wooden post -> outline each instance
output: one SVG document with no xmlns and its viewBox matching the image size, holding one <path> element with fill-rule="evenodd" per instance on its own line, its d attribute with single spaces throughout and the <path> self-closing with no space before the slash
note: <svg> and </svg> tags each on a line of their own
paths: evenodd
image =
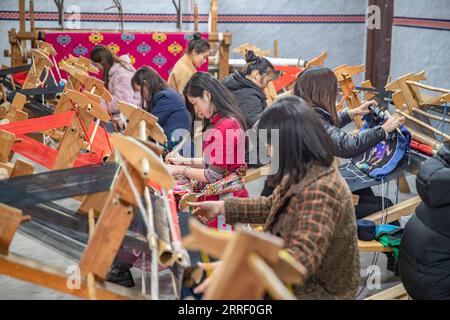
<svg viewBox="0 0 450 320">
<path fill-rule="evenodd" d="M 211 0 L 211 28 L 210 32 L 213 33 L 217 33 L 218 31 L 217 27 L 218 17 L 218 11 L 217 0 Z"/>
<path fill-rule="evenodd" d="M 51 169 L 55 170 L 73 167 L 72 166 L 80 149 L 83 148 L 85 141 L 87 141 L 86 133 L 95 116 L 96 118 L 106 122 L 110 120 L 109 116 L 100 105 L 100 97 L 86 92 L 82 93 L 70 90 L 67 90 L 68 99 L 72 100 L 77 110 L 77 114 L 74 115 L 72 122 L 66 129 L 58 147 L 58 154 Z"/>
<path fill-rule="evenodd" d="M 349 66 L 344 65 L 337 67 L 334 71 L 337 78 L 342 91 L 344 95 L 347 99 L 346 101 L 349 108 L 350 109 L 358 108 L 361 104 L 360 100 L 355 90 L 355 85 L 352 79 L 352 77 L 359 73 L 364 72 L 364 65 L 356 66 Z M 357 128 L 360 128 L 362 124 L 361 116 L 355 116 L 354 120 L 356 124 Z"/>
<path fill-rule="evenodd" d="M 29 3 L 29 12 L 30 26 L 30 30 L 31 32 L 35 32 L 35 22 L 34 5 L 34 0 L 30 0 Z M 32 48 L 36 48 L 36 40 L 32 40 L 31 42 L 32 44 Z"/>
<path fill-rule="evenodd" d="M 20 255 L 10 253 L 7 255 L 0 254 L 0 273 L 24 281 L 61 292 L 86 299 L 90 298 L 86 281 L 81 280 L 79 288 L 70 288 L 67 286 L 68 276 L 65 270 L 51 267 L 37 260 L 28 258 Z M 111 283 L 106 283 L 102 285 L 97 284 L 96 293 L 98 298 L 104 300 L 139 299 L 144 299 L 145 297 L 141 295 L 137 295 L 130 290 Z"/>
<path fill-rule="evenodd" d="M 365 78 L 370 79 L 375 88 L 383 88 L 386 84 L 390 71 L 391 46 L 394 4 L 394 1 L 390 0 L 369 0 L 368 6 L 376 5 L 380 10 L 380 28 L 376 28 L 371 22 L 373 20 L 369 17 L 367 26 L 366 57 L 366 71 Z"/>
<path fill-rule="evenodd" d="M 199 28 L 199 18 L 198 5 L 197 0 L 195 0 L 194 3 L 194 31 L 197 32 L 198 32 Z"/>
<path fill-rule="evenodd" d="M 17 31 L 14 27 L 12 29 L 8 31 L 8 38 L 10 45 L 10 52 L 9 52 L 11 59 L 11 67 L 17 67 L 22 65 L 25 64 L 25 63 L 22 58 L 20 43 L 18 40 L 17 35 Z"/>
<path fill-rule="evenodd" d="M 20 121 L 28 119 L 28 113 L 22 111 L 26 102 L 26 96 L 20 93 L 16 93 L 7 113 L 5 117 L 9 122 L 10 123 L 18 121 Z"/>
<path fill-rule="evenodd" d="M 25 13 L 26 15 L 25 8 L 25 0 L 19 0 L 19 16 L 20 32 L 24 32 L 26 31 L 26 27 L 25 20 L 26 22 Z"/>
<path fill-rule="evenodd" d="M 223 40 L 220 44 L 219 51 L 219 79 L 222 79 L 229 74 L 229 49 L 231 44 L 232 38 L 232 34 L 228 32 L 223 34 Z"/>
<path fill-rule="evenodd" d="M 162 188 L 173 189 L 174 182 L 173 178 L 164 166 L 159 158 L 142 144 L 131 138 L 123 136 L 119 134 L 115 134 L 110 138 L 113 144 L 118 150 L 125 161 L 127 169 L 122 169 L 112 191 L 109 195 L 104 206 L 99 219 L 93 236 L 88 243 L 80 262 L 80 266 L 82 277 L 92 271 L 99 279 L 105 279 L 111 265 L 121 245 L 132 219 L 137 206 L 137 202 L 128 178 L 132 180 L 136 191 L 140 199 L 143 197 L 144 188 L 148 178 L 150 178 L 160 184 Z M 145 161 L 149 164 L 150 172 L 146 172 L 149 176 L 144 176 L 144 170 L 141 164 Z"/>
<path fill-rule="evenodd" d="M 205 295 L 205 299 L 261 299 L 266 290 L 276 299 L 291 299 L 295 298 L 285 287 L 283 283 L 300 285 L 304 280 L 306 269 L 284 250 L 280 250 L 284 244 L 283 240 L 267 233 L 248 232 L 239 227 L 232 233 L 219 233 L 212 231 L 191 218 L 190 223 L 191 233 L 182 240 L 187 249 L 200 250 L 219 258 L 224 262 L 211 276 L 211 284 Z"/>
<path fill-rule="evenodd" d="M 10 244 L 18 228 L 22 222 L 29 221 L 30 217 L 28 216 L 22 217 L 22 211 L 18 209 L 0 203 L 0 254 L 8 254 Z"/>
<path fill-rule="evenodd" d="M 156 131 L 160 132 L 155 136 L 153 136 L 159 143 L 164 143 L 168 138 L 162 139 L 160 137 L 165 135 L 157 124 L 157 118 L 143 109 L 128 103 L 120 101 L 118 106 L 121 111 L 129 120 L 128 124 L 122 135 L 139 138 L 139 124 L 141 120 L 146 120 L 147 136 L 151 137 Z M 87 213 L 89 209 L 93 208 L 97 217 L 101 212 L 104 205 L 104 199 L 108 197 L 109 192 L 104 192 L 88 195 L 84 198 L 80 206 L 79 211 L 81 213 Z M 114 161 L 114 154 L 107 160 L 110 161 Z"/>
<path fill-rule="evenodd" d="M 278 58 L 279 56 L 279 43 L 277 39 L 275 39 L 274 42 L 274 57 Z"/>
<path fill-rule="evenodd" d="M 40 80 L 42 74 L 45 68 L 52 68 L 53 64 L 47 55 L 41 51 L 37 49 L 31 49 L 30 52 L 33 58 L 34 58 L 34 62 L 31 67 L 26 78 L 22 87 L 22 89 L 28 89 L 37 87 Z"/>
</svg>

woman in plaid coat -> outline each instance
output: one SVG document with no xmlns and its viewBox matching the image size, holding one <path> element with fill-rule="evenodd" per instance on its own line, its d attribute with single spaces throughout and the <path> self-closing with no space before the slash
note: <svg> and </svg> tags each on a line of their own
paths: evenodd
<svg viewBox="0 0 450 320">
<path fill-rule="evenodd" d="M 268 178 L 268 183 L 276 187 L 271 196 L 248 199 L 231 198 L 224 201 L 214 201 L 190 204 L 195 208 L 194 213 L 205 223 L 220 213 L 224 214 L 228 224 L 243 223 L 264 224 L 264 230 L 284 239 L 287 251 L 308 270 L 308 275 L 303 285 L 293 288 L 298 299 L 355 299 L 360 279 L 359 254 L 354 209 L 350 190 L 333 163 L 333 156 L 332 144 L 320 121 L 307 103 L 296 97 L 287 97 L 279 100 L 263 113 L 258 128 L 263 129 L 279 129 L 279 144 L 269 135 L 267 140 L 269 154 L 277 154 L 272 151 L 279 146 L 279 167 L 277 172 Z M 196 291 L 201 291 L 207 287 L 207 281 L 203 286 L 198 287 Z"/>
</svg>

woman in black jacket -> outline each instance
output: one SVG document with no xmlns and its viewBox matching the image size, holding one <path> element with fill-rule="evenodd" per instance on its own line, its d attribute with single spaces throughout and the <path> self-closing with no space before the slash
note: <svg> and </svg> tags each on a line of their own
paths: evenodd
<svg viewBox="0 0 450 320">
<path fill-rule="evenodd" d="M 450 300 L 450 142 L 441 147 L 436 157 L 429 159 L 422 163 L 416 179 L 417 191 L 423 202 L 417 207 L 415 215 L 409 220 L 405 227 L 400 245 L 399 266 L 400 276 L 407 293 L 414 299 L 441 299 Z"/>
<path fill-rule="evenodd" d="M 294 87 L 293 93 L 307 101 L 313 106 L 330 136 L 335 147 L 335 156 L 343 158 L 351 158 L 359 155 L 386 139 L 388 133 L 396 129 L 404 122 L 404 118 L 396 115 L 392 117 L 381 126 L 371 128 L 355 134 L 350 134 L 341 129 L 352 121 L 355 116 L 360 115 L 365 115 L 370 113 L 369 106 L 376 105 L 376 101 L 368 101 L 364 103 L 358 108 L 345 111 L 336 112 L 336 105 L 338 90 L 338 82 L 334 73 L 331 69 L 323 67 L 317 67 L 306 70 L 299 75 Z"/>
<path fill-rule="evenodd" d="M 244 72 L 236 72 L 228 76 L 223 80 L 223 84 L 233 93 L 245 117 L 247 128 L 251 128 L 259 118 L 264 110 L 267 106 L 266 98 L 264 90 L 275 74 L 273 65 L 265 58 L 256 56 L 253 51 L 249 50 L 246 55 L 246 59 L 247 65 Z"/>
<path fill-rule="evenodd" d="M 355 116 L 360 115 L 365 115 L 370 113 L 369 106 L 376 105 L 376 101 L 368 101 L 364 103 L 359 107 L 351 110 L 337 112 L 336 107 L 338 88 L 338 82 L 334 73 L 331 69 L 323 67 L 316 67 L 306 70 L 300 74 L 295 84 L 293 94 L 302 98 L 311 104 L 319 117 L 326 130 L 330 136 L 334 146 L 334 155 L 343 158 L 352 158 L 365 152 L 387 138 L 388 133 L 396 129 L 404 122 L 404 118 L 396 115 L 387 120 L 383 125 L 368 129 L 354 134 L 348 133 L 341 129 L 352 121 Z M 383 205 L 382 198 L 375 196 L 370 187 L 353 193 L 359 196 L 359 205 L 355 207 L 355 212 L 358 219 L 363 218 L 382 209 Z M 393 203 L 387 198 L 385 206 L 389 207 Z"/>
</svg>

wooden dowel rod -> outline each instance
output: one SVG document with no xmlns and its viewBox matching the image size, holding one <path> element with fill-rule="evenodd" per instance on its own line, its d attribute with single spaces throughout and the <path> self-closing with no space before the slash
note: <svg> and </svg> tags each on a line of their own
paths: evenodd
<svg viewBox="0 0 450 320">
<path fill-rule="evenodd" d="M 420 108 L 415 108 L 413 107 L 412 109 L 413 111 L 418 113 L 429 118 L 439 121 L 446 121 L 444 122 L 450 123 L 450 119 L 446 118 L 447 119 L 443 119 L 443 117 L 435 116 L 437 115 L 430 114 L 424 111 L 419 109 Z"/>
<path fill-rule="evenodd" d="M 194 30 L 196 33 L 199 29 L 199 20 L 198 5 L 197 1 L 194 1 Z"/>
<path fill-rule="evenodd" d="M 450 136 L 429 125 L 404 112 L 397 109 L 397 111 L 396 112 L 408 119 L 425 128 L 443 137 L 448 140 L 450 140 Z"/>
<path fill-rule="evenodd" d="M 417 87 L 432 91 L 444 93 L 450 93 L 450 90 L 442 88 L 430 86 L 428 85 L 422 84 L 418 82 L 407 80 L 406 79 L 406 83 L 409 85 L 412 85 Z"/>
<path fill-rule="evenodd" d="M 97 300 L 96 290 L 95 277 L 93 272 L 89 272 L 87 275 L 87 285 L 88 293 L 90 300 Z M 89 239 L 92 239 L 94 232 L 95 227 L 94 210 L 92 207 L 88 212 L 89 233 Z"/>
</svg>

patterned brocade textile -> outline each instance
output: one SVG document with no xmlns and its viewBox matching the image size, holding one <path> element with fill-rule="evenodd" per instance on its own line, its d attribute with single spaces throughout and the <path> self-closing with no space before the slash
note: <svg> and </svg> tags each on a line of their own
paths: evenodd
<svg viewBox="0 0 450 320">
<path fill-rule="evenodd" d="M 117 56 L 128 54 L 132 64 L 137 69 L 145 64 L 153 68 L 166 80 L 167 80 L 172 69 L 176 62 L 182 57 L 193 34 L 192 32 L 153 32 L 101 32 L 71 31 L 65 30 L 63 31 L 46 31 L 45 36 L 45 41 L 53 45 L 57 53 L 56 60 L 59 64 L 60 60 L 68 58 L 70 54 L 74 56 L 84 56 L 89 58 L 89 53 L 96 45 L 101 44 L 106 46 L 112 50 Z M 205 62 L 199 69 L 199 71 L 208 71 L 208 63 Z M 202 33 L 202 38 L 208 39 L 208 33 Z"/>
</svg>

